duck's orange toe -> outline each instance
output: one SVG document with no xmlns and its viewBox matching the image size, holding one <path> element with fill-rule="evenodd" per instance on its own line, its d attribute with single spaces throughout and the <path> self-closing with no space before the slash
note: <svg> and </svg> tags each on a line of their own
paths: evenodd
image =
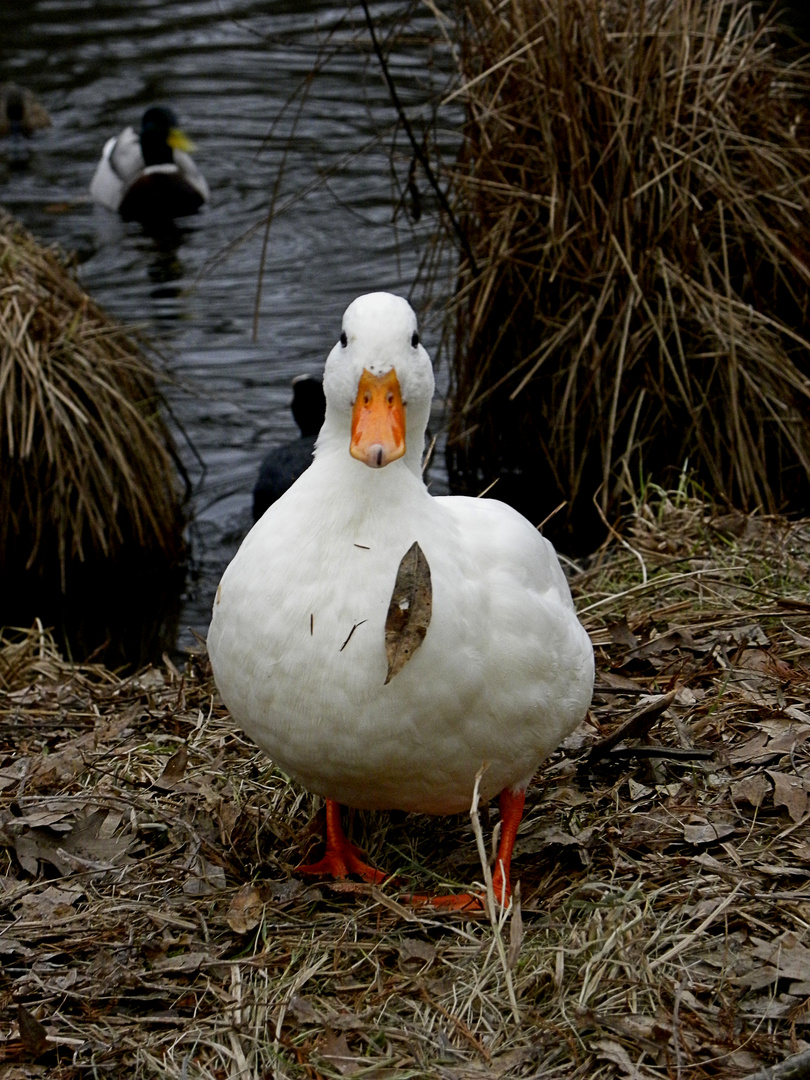
<svg viewBox="0 0 810 1080">
<path fill-rule="evenodd" d="M 340 847 L 328 849 L 322 858 L 316 862 L 297 866 L 297 872 L 306 875 L 330 876 L 334 878 L 346 878 L 353 874 L 372 884 L 379 884 L 386 880 L 386 875 L 381 871 L 367 863 L 363 860 L 361 851 L 350 843 Z"/>
<path fill-rule="evenodd" d="M 403 898 L 408 903 L 414 906 L 431 906 L 447 911 L 469 912 L 474 914 L 484 911 L 484 900 L 483 895 L 465 893 L 463 894 L 448 894 L 435 896 L 422 894 L 409 895 Z"/>
<path fill-rule="evenodd" d="M 350 842 L 343 831 L 340 820 L 340 805 L 332 800 L 326 800 L 326 850 L 324 856 L 315 863 L 299 865 L 296 872 L 307 875 L 330 876 L 334 878 L 345 878 L 353 874 L 372 884 L 380 884 L 387 879 L 384 873 L 366 862 L 360 849 Z"/>
</svg>

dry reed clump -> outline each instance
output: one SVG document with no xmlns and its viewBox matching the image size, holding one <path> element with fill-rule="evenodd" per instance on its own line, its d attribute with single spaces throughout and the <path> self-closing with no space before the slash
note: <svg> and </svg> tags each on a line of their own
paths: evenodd
<svg viewBox="0 0 810 1080">
<path fill-rule="evenodd" d="M 486 1077 L 566 1080 L 761 1078 L 760 1069 L 810 1052 L 810 905 L 807 822 L 810 809 L 810 522 L 714 514 L 682 493 L 655 493 L 574 585 L 576 601 L 595 643 L 599 675 L 590 719 L 542 769 L 530 791 L 513 864 L 521 903 L 498 923 L 401 904 L 402 891 L 464 887 L 483 873 L 467 819 L 356 813 L 353 830 L 374 860 L 399 876 L 381 889 L 351 882 L 314 885 L 296 878 L 295 867 L 317 840 L 316 801 L 295 788 L 234 727 L 217 697 L 205 656 L 192 657 L 183 673 L 166 664 L 123 679 L 98 665 L 68 666 L 43 632 L 0 646 L 0 1011 L 0 1076 L 75 1080 L 86 1075 L 175 1080 L 309 1080 L 345 1076 L 463 1080 Z"/>
<path fill-rule="evenodd" d="M 176 574 L 184 559 L 182 492 L 173 441 L 163 417 L 154 372 L 135 339 L 106 316 L 78 286 L 65 261 L 56 252 L 42 249 L 9 215 L 0 214 L 0 571 L 8 585 L 0 602 L 0 624 L 30 623 L 38 616 L 63 628 L 72 626 L 74 605 L 84 614 L 94 595 L 118 588 L 120 570 L 123 609 L 130 590 L 135 598 L 149 575 L 156 575 L 155 589 L 163 588 L 162 576 Z M 66 635 L 84 656 L 114 632 L 109 612 L 99 614 L 98 626 Z M 125 617 L 137 622 L 137 605 Z M 129 661 L 143 662 L 137 648 Z"/>
<path fill-rule="evenodd" d="M 746 509 L 810 506 L 809 341 L 810 153 L 807 117 L 810 64 L 806 51 L 790 64 L 776 53 L 766 27 L 738 0 L 646 0 L 516 0 L 467 8 L 458 29 L 461 86 L 451 95 L 466 108 L 463 148 L 451 179 L 451 200 L 466 239 L 455 299 L 456 336 L 448 462 L 454 485 L 476 493 L 498 476 L 496 491 L 538 522 L 563 499 L 569 506 L 549 527 L 572 544 L 593 549 L 594 496 L 601 514 L 612 520 L 624 495 L 647 476 L 666 484 L 686 464 L 715 498 Z"/>
</svg>

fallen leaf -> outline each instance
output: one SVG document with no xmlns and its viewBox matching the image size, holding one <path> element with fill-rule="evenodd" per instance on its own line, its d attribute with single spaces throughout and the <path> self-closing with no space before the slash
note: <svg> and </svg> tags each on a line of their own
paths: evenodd
<svg viewBox="0 0 810 1080">
<path fill-rule="evenodd" d="M 338 1012 L 332 1013 L 328 1020 L 328 1026 L 335 1031 L 363 1031 L 367 1029 L 368 1025 L 366 1019 L 358 1014 L 347 1009 Z"/>
<path fill-rule="evenodd" d="M 563 806 L 567 808 L 573 808 L 582 806 L 592 802 L 592 794 L 583 791 L 566 784 L 562 784 L 551 790 L 545 793 L 544 799 L 553 800 L 554 804 L 558 806 Z"/>
<path fill-rule="evenodd" d="M 638 692 L 640 688 L 638 683 L 631 679 L 617 672 L 605 670 L 598 671 L 598 679 L 601 684 L 616 689 L 625 689 L 634 692 Z"/>
<path fill-rule="evenodd" d="M 122 835 L 110 836 L 107 818 L 111 815 L 116 828 L 121 819 L 120 812 L 86 806 L 73 820 L 55 823 L 45 828 L 20 827 L 19 818 L 14 821 L 12 830 L 16 853 L 21 865 L 32 877 L 37 875 L 40 861 L 50 863 L 63 875 L 77 872 L 108 869 L 123 862 L 132 837 Z"/>
<path fill-rule="evenodd" d="M 779 969 L 780 975 L 784 978 L 799 978 L 803 981 L 810 979 L 810 948 L 802 944 L 797 934 L 788 931 L 781 934 L 773 941 L 767 942 L 753 938 L 751 952 L 758 960 L 764 960 Z"/>
<path fill-rule="evenodd" d="M 761 648 L 745 648 L 738 657 L 735 666 L 740 669 L 764 675 L 782 680 L 790 680 L 796 678 L 797 674 L 791 665 Z"/>
<path fill-rule="evenodd" d="M 627 620 L 626 615 L 622 614 L 618 619 L 608 624 L 606 628 L 610 636 L 613 643 L 625 646 L 630 649 L 635 649 L 638 645 L 638 638 L 630 629 Z"/>
<path fill-rule="evenodd" d="M 142 711 L 140 705 L 135 705 L 124 710 L 111 721 L 102 723 L 91 732 L 70 740 L 55 752 L 41 755 L 31 761 L 31 767 L 26 779 L 26 790 L 29 795 L 43 788 L 49 788 L 57 782 L 70 780 L 86 768 L 87 753 L 93 753 L 99 744 L 109 741 L 113 741 L 133 725 Z"/>
<path fill-rule="evenodd" d="M 422 964 L 432 963 L 436 956 L 436 949 L 434 945 L 426 941 L 416 938 L 406 938 L 399 947 L 400 959 L 405 962 L 412 961 L 417 961 Z"/>
<path fill-rule="evenodd" d="M 296 993 L 292 993 L 288 1005 L 288 1012 L 294 1016 L 300 1023 L 319 1024 L 323 1022 L 321 1016 L 313 1007 L 307 999 Z"/>
<path fill-rule="evenodd" d="M 21 757 L 19 759 L 0 769 L 0 790 L 10 786 L 22 779 L 29 767 L 29 759 Z"/>
<path fill-rule="evenodd" d="M 231 902 L 226 918 L 229 925 L 235 933 L 244 934 L 255 928 L 262 921 L 265 905 L 265 891 L 252 884 L 246 884 L 236 893 Z"/>
<path fill-rule="evenodd" d="M 0 936 L 0 956 L 18 956 L 26 958 L 36 951 L 15 938 L 11 938 L 7 933 Z"/>
<path fill-rule="evenodd" d="M 703 695 L 703 691 L 684 685 L 679 685 L 676 690 L 675 700 L 677 704 L 687 707 L 693 706 L 700 700 Z"/>
<path fill-rule="evenodd" d="M 656 657 L 684 646 L 692 647 L 694 643 L 691 636 L 680 631 L 674 631 L 654 637 L 636 650 L 636 655 L 642 657 Z"/>
<path fill-rule="evenodd" d="M 360 1063 L 356 1055 L 352 1053 L 348 1045 L 345 1033 L 338 1033 L 330 1028 L 327 1028 L 319 1048 L 323 1058 L 330 1063 L 343 1075 L 356 1074 L 357 1067 Z"/>
<path fill-rule="evenodd" d="M 193 863 L 193 869 L 195 873 L 191 874 L 183 883 L 183 892 L 188 896 L 198 897 L 211 895 L 226 888 L 226 878 L 224 869 L 220 865 L 213 863 L 202 856 L 197 856 Z"/>
<path fill-rule="evenodd" d="M 733 834 L 735 830 L 734 825 L 730 822 L 711 822 L 699 819 L 683 826 L 683 835 L 686 842 L 695 845 L 710 844 Z"/>
<path fill-rule="evenodd" d="M 783 627 L 793 639 L 796 643 L 810 648 L 810 637 L 800 633 L 783 621 L 782 624 Z"/>
<path fill-rule="evenodd" d="M 730 763 L 759 763 L 772 757 L 777 753 L 773 748 L 765 749 L 771 737 L 766 732 L 759 732 L 742 744 L 734 747 L 725 754 L 726 760 Z"/>
<path fill-rule="evenodd" d="M 43 1024 L 28 1010 L 22 1004 L 18 1004 L 18 1022 L 21 1041 L 25 1050 L 33 1057 L 37 1057 L 43 1053 L 47 1045 L 47 1031 Z"/>
<path fill-rule="evenodd" d="M 75 803 L 71 800 L 56 800 L 42 800 L 25 813 L 15 819 L 14 824 L 15 828 L 26 826 L 30 828 L 42 828 L 47 827 L 55 831 L 69 832 L 73 825 L 72 816 L 75 810 Z"/>
<path fill-rule="evenodd" d="M 740 645 L 770 647 L 770 641 L 763 629 L 759 624 L 752 624 L 732 629 L 730 633 L 731 640 Z"/>
<path fill-rule="evenodd" d="M 635 802 L 654 793 L 654 788 L 635 781 L 632 777 L 628 777 L 628 787 L 631 800 Z"/>
<path fill-rule="evenodd" d="M 241 815 L 242 811 L 238 804 L 223 799 L 219 803 L 217 810 L 217 814 L 222 834 L 229 839 L 230 839 L 234 829 Z"/>
<path fill-rule="evenodd" d="M 156 782 L 156 786 L 163 789 L 170 788 L 179 782 L 184 776 L 188 762 L 188 750 L 184 743 L 178 749 L 168 760 L 160 776 Z"/>
<path fill-rule="evenodd" d="M 810 731 L 805 724 L 788 723 L 780 720 L 770 722 L 766 720 L 762 722 L 762 727 L 769 731 L 772 736 L 771 741 L 768 745 L 768 750 L 783 753 L 790 753 L 798 746 L 806 741 L 810 736 Z"/>
<path fill-rule="evenodd" d="M 594 1040 L 593 1047 L 598 1059 L 606 1060 L 617 1066 L 621 1071 L 621 1075 L 629 1080 L 640 1080 L 642 1075 L 632 1062 L 626 1049 L 616 1041 L 605 1038 Z"/>
<path fill-rule="evenodd" d="M 598 734 L 598 730 L 587 716 L 559 745 L 560 748 L 570 751 L 577 751 L 588 745 L 590 745 Z"/>
<path fill-rule="evenodd" d="M 808 793 L 799 777 L 795 777 L 771 770 L 766 770 L 774 785 L 773 800 L 775 806 L 784 806 L 795 823 L 800 820 L 806 815 L 808 804 Z"/>
<path fill-rule="evenodd" d="M 388 668 L 385 685 L 405 666 L 424 639 L 430 622 L 432 607 L 432 590 L 430 568 L 418 542 L 414 542 L 402 559 L 399 566 L 385 624 L 385 643 Z"/>
<path fill-rule="evenodd" d="M 730 789 L 734 801 L 744 801 L 757 808 L 761 806 L 763 801 L 770 791 L 770 786 L 764 775 L 758 772 L 750 776 L 745 777 L 731 784 Z"/>
<path fill-rule="evenodd" d="M 171 956 L 167 956 L 155 963 L 153 969 L 156 973 L 177 972 L 195 972 L 207 962 L 211 960 L 211 954 L 204 951 L 191 951 Z"/>
<path fill-rule="evenodd" d="M 73 913 L 73 906 L 84 894 L 84 890 L 78 887 L 66 887 L 48 886 L 40 892 L 30 892 L 22 896 L 19 901 L 21 918 L 26 921 L 36 921 L 52 925 L 62 921 Z"/>
<path fill-rule="evenodd" d="M 287 904 L 306 891 L 308 887 L 299 879 L 292 878 L 287 880 L 277 881 L 270 881 L 262 886 L 263 893 L 266 897 L 267 901 L 276 904 Z"/>
<path fill-rule="evenodd" d="M 556 825 L 551 825 L 534 831 L 521 838 L 519 847 L 521 855 L 536 854 L 553 845 L 559 845 L 563 847 L 575 846 L 585 848 L 590 844 L 600 826 L 588 826 L 574 834 Z"/>
<path fill-rule="evenodd" d="M 759 989 L 780 979 L 793 980 L 803 983 L 810 981 L 810 950 L 799 942 L 793 934 L 787 933 L 770 942 L 753 939 L 749 955 L 758 961 L 755 967 L 735 980 L 754 989 Z"/>
<path fill-rule="evenodd" d="M 18 878 L 12 875 L 0 874 L 0 897 L 5 902 L 9 902 L 13 897 L 14 893 L 23 891 L 24 887 Z"/>
<path fill-rule="evenodd" d="M 745 1016 L 761 1021 L 785 1019 L 790 1015 L 796 1024 L 807 1022 L 806 1014 L 797 1013 L 797 1007 L 800 1003 L 799 999 L 783 994 L 774 999 L 771 993 L 743 1002 L 738 1006 L 739 1012 Z"/>
<path fill-rule="evenodd" d="M 654 1016 L 610 1014 L 595 1012 L 586 1008 L 575 1008 L 576 1015 L 596 1027 L 608 1029 L 634 1041 L 644 1041 L 659 1047 L 673 1037 L 674 1030 L 672 1024 L 663 1016 Z"/>
</svg>

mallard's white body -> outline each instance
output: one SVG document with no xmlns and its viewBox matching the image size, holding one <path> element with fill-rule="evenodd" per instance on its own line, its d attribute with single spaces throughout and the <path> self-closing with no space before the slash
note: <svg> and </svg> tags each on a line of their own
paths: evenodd
<svg viewBox="0 0 810 1080">
<path fill-rule="evenodd" d="M 430 496 L 421 478 L 420 458 L 433 388 L 432 366 L 422 345 L 413 346 L 416 318 L 404 299 L 373 293 L 354 302 L 344 315 L 345 346 L 337 344 L 328 358 L 324 379 L 328 408 L 312 465 L 254 526 L 224 574 L 215 598 L 208 645 L 216 682 L 235 721 L 284 770 L 310 790 L 353 807 L 447 814 L 469 809 L 476 773 L 486 764 L 480 792 L 484 798 L 526 786 L 540 763 L 584 717 L 593 689 L 593 653 L 589 638 L 576 617 L 568 586 L 552 545 L 512 508 L 493 500 Z M 362 370 L 385 371 L 395 367 L 406 407 L 408 449 L 404 457 L 376 470 L 349 455 L 352 406 Z M 433 614 L 422 646 L 386 686 L 385 619 L 400 561 L 415 540 L 430 564 Z"/>
</svg>

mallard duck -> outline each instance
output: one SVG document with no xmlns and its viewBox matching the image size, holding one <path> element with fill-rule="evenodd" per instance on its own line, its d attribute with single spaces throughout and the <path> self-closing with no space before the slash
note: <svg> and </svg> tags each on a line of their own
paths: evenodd
<svg viewBox="0 0 810 1080">
<path fill-rule="evenodd" d="M 169 108 L 158 106 L 145 110 L 138 134 L 131 126 L 106 142 L 90 186 L 91 197 L 97 202 L 111 210 L 119 212 L 125 220 L 170 219 L 195 213 L 209 198 L 208 185 L 189 154 L 195 147 L 179 128 L 176 114 Z"/>
<path fill-rule="evenodd" d="M 292 380 L 293 395 L 291 406 L 293 416 L 300 430 L 300 436 L 270 450 L 262 460 L 258 477 L 253 490 L 253 518 L 254 522 L 283 494 L 311 463 L 317 435 L 323 422 L 325 411 L 325 402 L 322 380 L 310 375 L 301 375 Z"/>
<path fill-rule="evenodd" d="M 17 136 L 31 137 L 36 130 L 52 126 L 51 118 L 47 111 L 36 99 L 30 91 L 12 82 L 0 84 L 0 137 Z"/>
<path fill-rule="evenodd" d="M 216 683 L 234 721 L 290 776 L 326 800 L 327 847 L 323 859 L 298 868 L 301 873 L 385 878 L 344 835 L 339 805 L 446 815 L 469 810 L 479 769 L 481 798 L 500 797 L 501 833 L 492 885 L 502 902 L 509 897 L 511 856 L 527 787 L 539 765 L 583 719 L 591 698 L 594 670 L 592 645 L 575 612 L 568 585 L 552 545 L 520 514 L 497 500 L 430 496 L 422 479 L 421 461 L 434 384 L 431 360 L 420 342 L 415 314 L 405 299 L 385 292 L 358 297 L 345 312 L 340 338 L 325 361 L 324 384 L 327 406 L 312 465 L 252 528 L 220 580 L 207 642 Z M 408 619 L 409 598 L 396 597 L 403 558 L 416 543 L 429 573 L 409 643 L 410 657 L 393 674 L 386 637 L 396 641 L 396 614 Z M 461 907 L 482 903 L 477 893 L 431 898 L 431 903 Z"/>
</svg>

